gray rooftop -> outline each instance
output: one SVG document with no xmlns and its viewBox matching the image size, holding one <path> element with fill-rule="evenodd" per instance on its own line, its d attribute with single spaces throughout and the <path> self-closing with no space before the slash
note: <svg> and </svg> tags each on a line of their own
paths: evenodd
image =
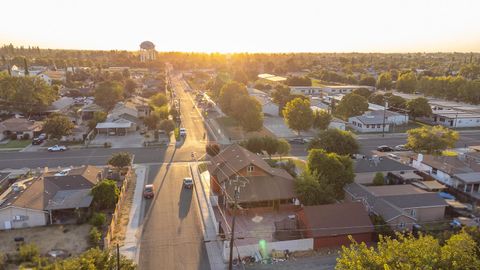
<svg viewBox="0 0 480 270">
<path fill-rule="evenodd" d="M 354 165 L 354 173 L 375 172 L 402 171 L 414 171 L 415 168 L 391 159 L 387 158 L 367 158 L 363 159 L 359 159 L 355 160 Z"/>
<path fill-rule="evenodd" d="M 58 191 L 52 199 L 48 201 L 47 206 L 46 204 L 45 210 L 53 210 L 68 209 L 81 208 L 85 208 L 89 207 L 93 199 L 90 193 L 90 189 L 83 189 L 79 190 L 64 190 Z"/>
<path fill-rule="evenodd" d="M 480 172 L 472 172 L 470 173 L 465 173 L 455 174 L 454 176 L 463 182 L 469 184 L 476 183 L 480 183 Z"/>
</svg>

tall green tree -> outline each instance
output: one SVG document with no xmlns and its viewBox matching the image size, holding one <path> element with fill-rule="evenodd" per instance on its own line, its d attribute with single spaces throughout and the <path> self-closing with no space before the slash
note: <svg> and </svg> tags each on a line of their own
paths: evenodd
<svg viewBox="0 0 480 270">
<path fill-rule="evenodd" d="M 356 139 L 352 133 L 348 131 L 344 131 L 339 129 L 334 128 L 321 131 L 309 144 L 308 149 L 322 149 L 327 152 L 331 152 L 336 153 L 340 155 L 349 155 L 358 153 L 359 149 L 359 145 Z"/>
<path fill-rule="evenodd" d="M 391 95 L 391 96 L 387 98 L 389 108 L 401 109 L 405 109 L 406 107 L 406 103 L 407 103 L 406 99 L 396 95 Z"/>
<path fill-rule="evenodd" d="M 282 157 L 283 156 L 288 155 L 290 153 L 291 147 L 289 143 L 284 139 L 279 139 L 278 142 L 277 154 L 280 155 L 280 160 Z"/>
<path fill-rule="evenodd" d="M 313 127 L 318 129 L 323 130 L 327 129 L 332 119 L 332 118 L 331 114 L 325 111 L 321 111 L 317 110 L 314 112 L 313 121 Z"/>
<path fill-rule="evenodd" d="M 348 119 L 349 117 L 361 115 L 368 110 L 369 105 L 367 99 L 362 96 L 352 93 L 344 96 L 337 106 L 335 112 L 341 116 L 345 119 Z"/>
<path fill-rule="evenodd" d="M 392 87 L 392 77 L 390 72 L 384 72 L 379 75 L 376 83 L 376 87 L 377 89 L 390 90 Z"/>
<path fill-rule="evenodd" d="M 362 75 L 362 76 L 359 82 L 360 85 L 370 86 L 374 87 L 376 83 L 376 81 L 374 77 L 369 75 Z"/>
<path fill-rule="evenodd" d="M 43 128 L 45 132 L 46 133 L 52 138 L 57 139 L 61 139 L 62 137 L 63 136 L 70 135 L 74 127 L 74 125 L 70 119 L 67 116 L 59 114 L 54 114 L 47 118 L 47 119 L 44 124 Z"/>
<path fill-rule="evenodd" d="M 406 93 L 412 93 L 415 91 L 417 82 L 416 76 L 414 72 L 412 71 L 405 73 L 401 74 L 396 82 L 396 86 L 399 91 Z"/>
<path fill-rule="evenodd" d="M 88 126 L 90 130 L 93 130 L 96 126 L 97 124 L 105 121 L 107 117 L 107 113 L 106 113 L 102 111 L 96 111 L 98 112 L 94 112 L 93 117 L 92 119 L 88 121 Z"/>
<path fill-rule="evenodd" d="M 124 93 L 125 96 L 128 97 L 132 96 L 134 94 L 137 87 L 137 85 L 135 81 L 131 79 L 126 79 L 124 87 L 125 92 Z"/>
<path fill-rule="evenodd" d="M 439 153 L 444 150 L 448 148 L 454 147 L 459 138 L 458 132 L 449 129 L 442 126 L 427 127 L 423 126 L 423 127 L 408 130 L 407 133 L 408 134 L 407 141 L 407 147 L 417 152 L 425 152 L 431 154 Z"/>
<path fill-rule="evenodd" d="M 261 130 L 263 126 L 263 113 L 261 104 L 254 97 L 246 96 L 240 96 L 232 103 L 232 116 L 239 122 L 243 129 L 243 130 L 248 132 Z"/>
<path fill-rule="evenodd" d="M 175 128 L 175 122 L 173 120 L 165 119 L 166 120 L 162 120 L 159 124 L 159 129 L 163 130 L 168 134 L 170 134 Z"/>
<path fill-rule="evenodd" d="M 422 97 L 420 97 L 408 101 L 406 104 L 408 111 L 409 109 L 409 113 L 414 119 L 417 117 L 426 117 L 431 115 L 432 111 L 429 103 L 427 99 Z"/>
<path fill-rule="evenodd" d="M 310 129 L 313 123 L 313 112 L 310 106 L 310 100 L 304 100 L 300 98 L 297 98 L 287 103 L 283 111 L 284 118 L 286 123 L 288 127 L 300 134 L 301 131 L 306 131 Z"/>
<path fill-rule="evenodd" d="M 162 107 L 166 105 L 167 105 L 168 101 L 167 97 L 164 95 L 166 94 L 158 93 L 150 97 L 150 104 L 155 107 Z"/>
<path fill-rule="evenodd" d="M 372 94 L 372 91 L 368 90 L 370 89 L 364 88 L 361 88 L 354 90 L 353 93 L 364 97 L 368 99 Z"/>
<path fill-rule="evenodd" d="M 95 89 L 95 93 L 94 95 L 95 99 L 95 103 L 102 107 L 108 111 L 112 109 L 115 105 L 119 101 L 123 100 L 123 88 L 121 84 L 117 82 L 111 81 L 106 81 L 99 84 Z"/>
<path fill-rule="evenodd" d="M 232 81 L 225 84 L 220 91 L 220 95 L 218 99 L 218 103 L 222 111 L 227 115 L 232 116 L 234 112 L 235 105 L 238 105 L 238 99 L 243 96 L 248 96 L 247 88 L 243 84 L 233 81 Z"/>
<path fill-rule="evenodd" d="M 308 171 L 305 171 L 296 178 L 295 183 L 295 191 L 303 205 L 314 205 L 327 204 L 335 202 L 335 195 L 333 189 L 333 185 L 328 184 L 324 179 L 315 173 L 312 173 Z"/>
<path fill-rule="evenodd" d="M 122 169 L 131 165 L 132 159 L 130 153 L 126 152 L 120 152 L 112 155 L 108 161 L 108 164 L 113 166 L 117 168 L 118 169 Z"/>
<path fill-rule="evenodd" d="M 113 180 L 103 180 L 98 183 L 92 188 L 91 193 L 93 197 L 93 201 L 99 209 L 113 209 L 118 199 L 120 192 L 115 181 Z"/>
<path fill-rule="evenodd" d="M 354 179 L 353 164 L 351 159 L 347 156 L 342 156 L 335 153 L 328 153 L 322 149 L 310 149 L 307 160 L 308 169 L 310 173 L 315 174 L 324 179 L 326 183 L 332 185 L 335 195 L 337 199 L 342 199 L 344 195 L 343 187 L 348 183 L 352 183 Z"/>
</svg>

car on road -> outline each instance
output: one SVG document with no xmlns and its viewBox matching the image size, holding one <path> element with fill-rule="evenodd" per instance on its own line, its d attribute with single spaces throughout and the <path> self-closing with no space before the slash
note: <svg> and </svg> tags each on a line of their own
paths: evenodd
<svg viewBox="0 0 480 270">
<path fill-rule="evenodd" d="M 405 146 L 407 145 L 396 145 L 394 148 L 395 151 L 406 151 L 410 150 Z"/>
<path fill-rule="evenodd" d="M 154 197 L 154 185 L 152 184 L 148 184 L 146 185 L 145 185 L 143 193 L 143 197 L 147 199 L 150 199 Z"/>
<path fill-rule="evenodd" d="M 378 146 L 376 150 L 380 152 L 390 152 L 394 151 L 394 149 L 386 145 L 380 145 L 382 146 Z"/>
<path fill-rule="evenodd" d="M 191 189 L 193 186 L 193 179 L 191 178 L 184 178 L 183 181 L 183 187 L 189 189 Z"/>
<path fill-rule="evenodd" d="M 34 138 L 32 141 L 32 145 L 39 145 L 43 143 L 44 141 L 44 139 L 38 138 Z"/>
<path fill-rule="evenodd" d="M 293 138 L 295 139 L 291 139 L 290 138 L 289 143 L 294 144 L 305 144 L 309 142 L 306 139 L 302 138 Z"/>
<path fill-rule="evenodd" d="M 187 136 L 187 130 L 184 128 L 180 128 L 179 132 L 180 134 L 180 136 L 185 137 Z"/>
<path fill-rule="evenodd" d="M 60 145 L 55 145 L 51 147 L 49 147 L 46 149 L 50 152 L 62 152 L 67 150 L 68 149 L 64 146 Z"/>
</svg>

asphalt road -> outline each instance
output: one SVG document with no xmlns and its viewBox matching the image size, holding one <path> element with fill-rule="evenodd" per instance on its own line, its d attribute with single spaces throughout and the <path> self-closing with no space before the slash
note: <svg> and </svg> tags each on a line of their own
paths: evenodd
<svg viewBox="0 0 480 270">
<path fill-rule="evenodd" d="M 208 258 L 203 240 L 203 230 L 195 191 L 182 188 L 183 177 L 190 177 L 191 175 L 188 163 L 181 161 L 192 161 L 191 152 L 195 152 L 196 158 L 204 155 L 206 140 L 204 125 L 201 117 L 193 106 L 191 99 L 183 90 L 184 85 L 177 79 L 172 79 L 176 94 L 179 100 L 182 120 L 181 126 L 187 129 L 187 136 L 184 142 L 177 146 L 172 145 L 167 148 L 162 159 L 166 163 L 158 164 L 149 164 L 147 174 L 147 182 L 154 184 L 156 192 L 154 200 L 144 201 L 144 210 L 145 216 L 140 246 L 139 269 L 210 269 Z M 141 162 L 135 158 L 136 164 Z"/>
</svg>

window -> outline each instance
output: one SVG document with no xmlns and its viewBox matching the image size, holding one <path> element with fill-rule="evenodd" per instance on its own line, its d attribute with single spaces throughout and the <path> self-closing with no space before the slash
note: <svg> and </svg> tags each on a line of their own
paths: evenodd
<svg viewBox="0 0 480 270">
<path fill-rule="evenodd" d="M 432 168 L 432 169 L 431 173 L 435 175 L 437 175 L 437 171 L 438 172 L 436 168 Z"/>
<path fill-rule="evenodd" d="M 412 217 L 416 217 L 416 209 L 411 209 L 410 213 Z"/>
<path fill-rule="evenodd" d="M 367 123 L 366 128 L 370 128 L 370 125 L 368 124 Z"/>
<path fill-rule="evenodd" d="M 381 125 L 379 124 L 377 124 L 377 128 L 381 128 Z"/>
<path fill-rule="evenodd" d="M 253 172 L 254 170 L 254 166 L 251 165 L 247 167 L 247 172 Z"/>
<path fill-rule="evenodd" d="M 398 227 L 402 229 L 405 228 L 405 222 L 400 222 L 398 225 Z"/>
</svg>

